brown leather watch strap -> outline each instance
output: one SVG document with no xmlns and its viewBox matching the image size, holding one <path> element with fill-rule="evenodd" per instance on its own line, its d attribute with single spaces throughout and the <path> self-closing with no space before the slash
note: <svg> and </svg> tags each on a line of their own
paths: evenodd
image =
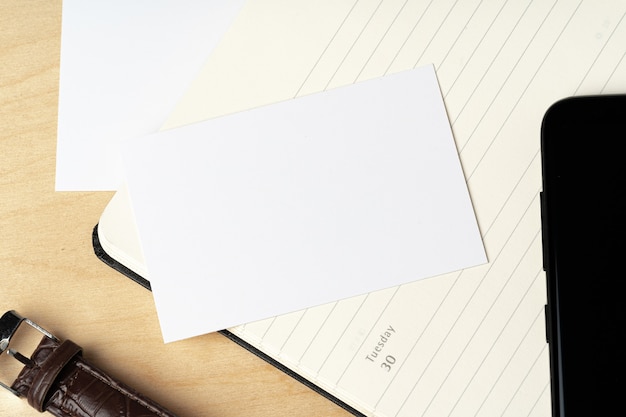
<svg viewBox="0 0 626 417">
<path fill-rule="evenodd" d="M 40 411 L 47 411 L 58 417 L 176 417 L 174 414 L 122 383 L 114 379 L 82 358 L 81 347 L 68 340 L 61 342 L 45 336 L 31 356 L 29 363 L 24 367 L 11 387 L 20 395 L 26 397 L 30 405 Z"/>
</svg>

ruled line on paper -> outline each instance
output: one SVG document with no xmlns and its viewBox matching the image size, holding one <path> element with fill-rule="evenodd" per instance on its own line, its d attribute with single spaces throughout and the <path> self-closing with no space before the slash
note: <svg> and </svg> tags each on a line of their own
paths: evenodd
<svg viewBox="0 0 626 417">
<path fill-rule="evenodd" d="M 402 286 L 397 287 L 388 301 L 384 306 L 378 315 L 380 318 L 384 314 L 391 303 Z M 347 364 L 341 373 L 335 384 L 336 385 L 340 383 L 343 377 L 354 361 L 357 357 L 357 353 L 356 353 Z M 377 320 L 376 324 L 370 327 L 369 331 L 360 344 L 358 349 L 356 349 L 357 352 L 361 350 L 366 341 L 371 335 L 373 331 L 380 323 Z"/>
<path fill-rule="evenodd" d="M 459 271 L 456 275 L 456 277 L 453 281 L 451 286 L 447 290 L 445 295 L 439 303 L 436 309 L 430 317 L 426 325 L 419 334 L 415 341 L 411 350 L 405 358 L 399 365 L 401 369 L 405 362 L 410 356 L 414 349 L 419 344 L 427 330 L 431 325 L 437 314 L 441 309 L 443 307 L 455 286 L 456 282 L 460 279 L 462 275 L 462 271 Z M 377 400 L 373 408 L 375 410 L 377 409 L 381 401 L 385 396 L 395 380 L 395 376 L 386 386 Z"/>
<path fill-rule="evenodd" d="M 319 373 L 320 370 L 324 368 L 324 366 L 327 362 L 344 336 L 346 332 L 353 322 L 355 318 L 359 313 L 369 298 L 370 294 L 366 294 L 359 306 L 346 325 L 341 334 L 337 339 L 328 353 L 320 365 L 317 371 Z"/>
<path fill-rule="evenodd" d="M 331 311 L 326 315 L 324 319 L 320 325 L 316 330 L 313 339 L 314 340 L 318 337 L 322 329 L 329 319 L 337 306 L 340 303 L 339 302 L 333 303 Z M 304 356 L 308 353 L 309 349 L 312 345 L 313 344 L 309 344 L 305 350 L 303 351 L 298 360 L 299 365 L 301 363 Z"/>
<path fill-rule="evenodd" d="M 285 346 L 290 339 L 294 334 L 295 331 L 302 322 L 303 319 L 308 310 L 309 309 L 305 309 L 302 313 L 292 329 L 289 332 L 287 336 L 282 342 L 278 351 L 279 354 L 282 353 Z"/>
<path fill-rule="evenodd" d="M 599 92 L 604 93 L 606 88 L 608 84 L 616 73 L 618 68 L 619 68 L 624 61 L 624 59 L 626 56 L 626 50 L 616 65 L 614 69 L 611 73 L 607 80 L 602 87 Z"/>
<path fill-rule="evenodd" d="M 342 21 L 326 46 L 304 79 L 302 83 L 296 92 L 293 98 L 299 96 L 300 92 L 309 79 L 312 73 L 313 73 L 330 46 L 334 41 L 341 30 L 359 2 L 359 0 L 356 0 Z"/>
<path fill-rule="evenodd" d="M 534 206 L 535 200 L 533 200 L 526 209 L 523 216 L 517 223 L 513 231 L 509 236 L 506 242 L 494 259 L 490 263 L 475 289 L 470 296 L 465 302 L 464 307 L 443 339 L 439 344 L 437 349 L 430 359 L 425 369 L 416 380 L 411 390 L 411 394 L 405 399 L 404 403 L 400 407 L 401 411 L 410 397 L 422 380 L 426 372 L 434 361 L 440 351 L 445 344 L 451 334 L 452 330 L 454 329 L 468 307 L 484 281 L 490 275 L 489 273 L 497 261 L 500 254 L 511 240 L 523 219 L 529 213 L 530 208 Z"/>
<path fill-rule="evenodd" d="M 374 17 L 378 11 L 384 0 L 380 0 L 376 7 L 372 12 L 370 16 L 364 25 L 361 30 L 355 38 L 351 45 L 334 72 L 329 79 L 324 89 L 324 90 L 328 89 L 329 85 L 330 85 L 337 74 L 352 51 L 356 44 L 361 38 L 361 37 L 365 31 L 371 23 Z"/>
<path fill-rule="evenodd" d="M 544 386 L 542 391 L 540 395 L 538 396 L 536 401 L 534 402 L 533 406 L 528 413 L 527 416 L 529 416 L 533 413 L 540 401 L 544 396 L 544 395 L 548 395 L 549 391 L 548 390 L 550 386 L 550 382 L 548 381 Z"/>
<path fill-rule="evenodd" d="M 544 312 L 544 308 L 541 307 L 532 323 L 529 327 L 515 350 L 499 374 L 496 382 L 491 386 L 489 391 L 481 403 L 479 408 L 475 412 L 474 416 L 477 416 L 480 412 L 484 404 L 492 393 L 495 386 L 505 372 L 515 356 L 520 350 L 524 342 L 527 338 L 534 326 L 538 324 L 543 317 Z M 532 365 L 528 370 L 526 374 L 519 384 L 515 391 L 508 402 L 502 414 L 505 414 L 507 409 L 513 401 L 522 386 L 528 378 L 532 370 L 546 350 L 548 344 L 545 344 L 541 349 L 539 353 L 535 358 Z M 541 271 L 540 270 L 532 284 L 534 284 L 541 275 Z"/>
<path fill-rule="evenodd" d="M 262 340 L 266 337 L 269 331 L 272 326 L 272 324 L 276 321 L 277 317 L 269 318 L 270 322 L 266 329 L 264 333 L 262 334 L 261 339 Z"/>
<path fill-rule="evenodd" d="M 458 0 L 455 1 L 439 24 L 433 35 L 429 40 L 425 47 L 415 62 L 413 69 L 419 66 L 423 57 L 425 52 L 429 49 L 433 41 L 437 36 L 450 15 L 450 14 L 458 2 Z"/>
<path fill-rule="evenodd" d="M 386 29 L 382 36 L 374 48 L 364 64 L 361 69 L 356 76 L 353 82 L 357 82 L 363 72 L 367 66 L 370 61 L 376 53 L 380 47 L 382 43 L 387 37 L 391 29 L 401 15 L 409 1 L 410 0 L 405 0 L 400 8 L 395 15 L 395 16 L 391 23 Z"/>
<path fill-rule="evenodd" d="M 537 273 L 534 279 L 527 284 L 525 291 L 520 298 L 515 307 L 510 313 L 505 323 L 502 327 L 486 352 L 479 354 L 482 358 L 455 402 L 449 413 L 450 416 L 456 407 L 472 384 L 476 377 L 484 368 L 483 367 L 500 341 L 512 320 L 517 314 L 521 306 L 524 302 L 528 301 L 527 297 L 533 288 L 537 278 L 541 274 Z M 437 398 L 453 373 L 458 371 L 459 364 L 484 325 L 487 321 L 489 316 L 492 312 L 492 308 L 502 299 L 500 297 L 507 288 L 512 277 L 509 277 L 497 296 L 477 327 L 452 366 L 449 370 L 441 384 L 423 412 L 425 414 Z M 511 356 L 510 360 L 512 360 L 519 347 L 524 340 L 524 336 Z M 537 238 L 539 231 L 530 246 L 537 246 Z M 528 251 L 524 253 L 524 257 L 526 257 L 531 248 L 529 245 Z M 506 364 L 502 371 L 503 373 L 506 369 Z M 511 304 L 515 300 L 510 300 Z M 492 328 L 496 331 L 496 326 Z"/>
<path fill-rule="evenodd" d="M 516 187 L 512 193 L 510 194 L 514 194 L 515 190 L 522 180 L 522 178 L 520 178 L 520 179 L 516 185 Z M 527 210 L 527 213 L 534 203 L 535 204 L 536 204 L 536 200 L 532 200 L 534 201 L 529 206 Z M 497 216 L 493 221 L 488 230 L 490 230 L 492 225 L 497 221 Z M 500 214 L 504 208 L 504 206 L 509 202 L 508 198 L 507 200 L 500 211 Z M 492 264 L 496 261 L 498 257 L 496 255 L 496 258 L 492 259 Z M 494 305 L 498 300 L 498 298 L 497 298 L 493 300 Z M 455 280 L 453 284 L 453 286 L 456 284 L 457 280 Z M 485 233 L 485 238 L 487 237 L 488 233 L 489 232 Z M 448 295 L 453 288 L 451 287 L 448 293 Z M 484 274 L 487 275 L 489 271 L 488 271 Z M 442 302 L 442 305 L 445 300 L 445 298 Z M 529 163 L 529 168 L 532 163 L 532 161 L 530 165 Z M 459 277 L 462 273 L 462 271 L 459 275 Z M 468 304 L 470 301 L 472 300 L 468 300 Z M 462 312 L 459 316 L 459 318 L 462 314 Z M 419 341 L 419 339 L 416 343 L 416 345 Z M 528 167 L 527 170 L 525 171 L 528 171 Z"/>
<path fill-rule="evenodd" d="M 444 100 L 446 99 L 448 94 L 453 90 L 456 83 L 461 75 L 465 70 L 467 66 L 474 58 L 475 53 L 483 43 L 487 35 L 491 30 L 509 1 L 510 0 L 504 0 L 502 4 L 494 18 L 490 22 L 487 28 L 483 33 L 479 41 L 475 46 L 459 72 L 457 74 L 444 96 Z M 525 12 L 525 11 L 512 28 L 501 47 L 500 50 L 503 48 L 511 34 L 515 29 L 519 23 Z M 446 59 L 452 49 L 451 48 L 446 55 Z M 526 11 L 530 7 L 531 1 L 526 8 Z M 477 87 L 482 82 L 482 78 L 476 86 Z M 484 72 L 483 77 L 487 74 L 488 70 Z M 492 60 L 489 67 L 490 68 L 494 60 Z M 500 51 L 497 52 L 496 57 L 498 56 Z M 439 67 L 435 68 L 439 70 Z M 443 65 L 444 61 L 441 65 Z"/>
<path fill-rule="evenodd" d="M 451 51 L 456 47 L 457 43 L 462 36 L 463 31 L 459 31 L 453 42 L 449 48 L 448 48 L 446 53 L 439 64 L 435 66 L 435 70 L 437 70 L 446 63 L 446 61 Z M 474 17 L 481 6 L 484 0 L 480 0 L 473 9 L 471 14 L 468 19 L 468 23 L 473 21 Z M 507 0 L 505 0 L 502 7 L 506 4 Z M 417 61 L 415 65 L 417 67 Z M 491 27 L 492 23 L 489 26 Z M 489 30 L 488 28 L 486 32 Z"/>
<path fill-rule="evenodd" d="M 539 230 L 520 258 L 515 267 L 485 313 L 481 319 L 479 324 L 473 331 L 471 336 L 467 341 L 461 352 L 449 370 L 425 409 L 424 414 L 427 412 L 433 402 L 437 397 L 462 358 L 485 322 L 487 318 L 505 290 L 516 272 L 519 266 L 527 255 L 533 245 L 536 245 L 541 232 Z M 534 279 L 527 288 L 525 292 L 520 299 L 516 307 L 509 316 L 507 321 L 500 331 L 478 366 L 468 384 L 463 392 L 468 388 L 476 374 L 497 343 L 511 319 L 517 311 L 532 287 Z M 462 392 L 457 401 L 461 399 L 463 394 Z"/>
<path fill-rule="evenodd" d="M 607 46 L 611 41 L 615 33 L 621 25 L 626 15 L 626 13 L 622 15 L 622 16 L 609 35 L 606 41 L 596 56 L 593 62 L 589 67 L 587 71 L 574 91 L 574 95 L 576 95 L 592 70 L 600 57 L 601 57 Z M 626 55 L 626 51 L 616 65 L 604 84 L 600 91 L 603 91 L 605 87 L 619 66 L 623 59 Z"/>
<path fill-rule="evenodd" d="M 382 394 L 378 401 L 379 402 L 384 396 L 386 392 L 389 388 L 393 382 L 393 379 Z M 466 307 L 472 300 L 473 296 L 478 289 L 481 284 L 479 283 L 475 291 L 470 298 L 466 303 Z M 424 331 L 420 334 L 420 338 L 414 343 L 412 351 L 414 349 L 420 341 L 421 337 L 426 329 L 424 329 Z M 535 203 L 536 205 L 536 200 L 533 200 L 533 201 L 529 206 L 525 212 L 529 212 L 529 210 Z M 458 279 L 454 281 L 454 282 L 447 294 L 446 297 L 447 299 L 447 296 L 452 290 Z M 436 314 L 439 310 L 439 308 L 428 323 L 427 327 L 431 325 L 432 319 Z M 484 278 L 488 275 L 489 271 L 490 268 L 484 273 L 483 278 Z M 463 314 L 463 309 L 459 315 L 458 314 L 457 321 Z M 441 348 L 444 344 L 446 339 L 439 344 Z M 493 258 L 491 265 L 497 260 L 497 256 L 494 260 Z M 441 302 L 440 307 L 445 301 L 445 297 Z M 498 301 L 498 298 L 494 299 L 493 304 Z M 462 272 L 463 271 L 461 271 L 458 278 L 461 278 Z M 433 359 L 435 358 L 436 354 L 436 352 L 434 356 L 433 354 Z M 452 328 L 456 325 L 456 324 L 457 323 L 453 324 Z M 521 221 L 521 218 L 519 223 L 518 221 L 518 226 Z M 447 333 L 449 334 L 451 330 Z M 513 234 L 512 232 L 511 237 Z"/>
<path fill-rule="evenodd" d="M 509 202 L 524 179 L 528 175 L 533 164 L 538 162 L 538 159 L 540 155 L 540 151 L 538 149 L 537 151 L 529 163 L 526 167 L 513 188 L 498 211 L 494 217 L 493 221 L 488 225 L 484 233 L 484 239 L 488 236 L 491 229 L 507 206 Z"/>
<path fill-rule="evenodd" d="M 465 141 L 459 152 L 462 158 L 465 148 L 470 144 L 472 139 L 496 101 L 501 95 L 504 88 L 508 85 L 509 81 L 520 63 L 524 58 L 539 32 L 544 26 L 558 2 L 559 1 L 555 1 L 549 11 L 543 18 L 537 30 L 533 33 L 532 37 L 516 61 L 490 102 L 486 109 L 482 114 L 471 132 Z M 491 145 L 489 145 L 481 157 L 467 176 L 468 181 L 470 180 L 475 170 L 480 164 L 484 156 L 488 151 Z M 496 134 L 495 134 L 490 143 L 494 141 L 501 129 L 508 119 L 507 117 Z M 515 104 L 508 114 L 512 114 L 516 107 Z M 454 124 L 460 115 L 459 115 L 452 124 L 454 128 Z M 471 98 L 465 103 L 464 108 L 471 99 Z M 518 101 L 523 96 L 523 92 Z"/>
<path fill-rule="evenodd" d="M 411 38 L 416 29 L 422 20 L 422 19 L 427 13 L 435 0 L 430 0 L 424 11 L 420 14 L 418 19 L 407 36 L 398 49 L 395 55 L 389 64 L 384 74 L 388 73 L 401 52 L 405 46 Z"/>
<path fill-rule="evenodd" d="M 470 181 L 476 169 L 481 163 L 505 125 L 513 113 L 528 90 L 529 87 L 535 79 L 537 75 L 542 68 L 548 57 L 560 39 L 562 35 L 567 28 L 571 20 L 576 13 L 582 2 L 581 0 L 576 8 L 568 20 L 566 24 L 561 30 L 558 36 L 551 46 L 547 54 L 545 54 L 541 63 L 537 68 L 531 79 L 525 87 L 513 106 L 500 126 L 481 157 L 476 164 L 474 168 L 466 177 L 468 182 Z M 553 9 L 551 9 L 549 14 L 546 17 L 542 23 L 543 26 Z M 467 142 L 468 144 L 476 130 L 474 130 Z M 495 100 L 495 97 L 490 105 L 491 106 Z M 499 96 L 501 90 L 498 93 Z"/>
<path fill-rule="evenodd" d="M 458 119 L 463 113 L 468 104 L 471 100 L 476 92 L 490 72 L 492 67 L 504 49 L 512 35 L 513 35 L 532 4 L 534 0 L 531 0 L 510 30 L 494 57 L 489 63 L 487 68 L 483 73 L 479 81 L 475 85 L 471 93 L 462 106 L 460 111 L 450 120 L 453 127 Z M 470 63 L 478 47 L 472 52 L 471 58 L 467 61 L 465 66 Z M 465 141 L 462 147 L 458 150 L 461 154 L 468 141 Z M 460 71 L 454 82 L 454 85 L 462 73 Z M 443 94 L 445 99 L 452 89 L 451 89 L 446 93 Z M 505 80 L 500 89 L 506 84 L 506 80 Z M 517 61 L 521 60 L 522 55 L 521 54 Z M 501 10 L 503 9 L 506 4 L 505 2 Z M 482 117 L 478 122 L 479 124 L 482 120 Z M 555 2 L 552 7 L 557 4 Z M 488 31 L 484 33 L 487 35 Z M 495 20 L 491 23 L 495 22 Z"/>
</svg>

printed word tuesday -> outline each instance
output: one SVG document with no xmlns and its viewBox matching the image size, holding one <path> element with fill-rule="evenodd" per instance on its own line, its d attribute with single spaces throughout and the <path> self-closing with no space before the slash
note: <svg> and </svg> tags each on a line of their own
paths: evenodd
<svg viewBox="0 0 626 417">
<path fill-rule="evenodd" d="M 367 355 L 365 359 L 374 362 L 375 360 L 382 351 L 389 340 L 396 331 L 390 324 L 385 331 L 380 334 L 378 343 L 374 347 L 371 352 Z"/>
</svg>

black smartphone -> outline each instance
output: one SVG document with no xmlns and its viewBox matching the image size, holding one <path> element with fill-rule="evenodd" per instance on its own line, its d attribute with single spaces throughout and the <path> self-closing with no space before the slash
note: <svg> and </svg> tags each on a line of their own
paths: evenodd
<svg viewBox="0 0 626 417">
<path fill-rule="evenodd" d="M 547 335 L 549 346 L 553 417 L 626 415 L 626 234 L 626 95 L 568 97 L 550 107 L 543 118 L 541 136 L 543 190 L 541 195 L 544 263 L 547 279 L 548 303 L 546 307 Z"/>
</svg>

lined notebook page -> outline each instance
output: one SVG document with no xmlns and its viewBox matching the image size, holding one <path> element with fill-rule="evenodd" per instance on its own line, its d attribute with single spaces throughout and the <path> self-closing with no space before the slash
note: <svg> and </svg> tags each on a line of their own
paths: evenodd
<svg viewBox="0 0 626 417">
<path fill-rule="evenodd" d="M 250 0 L 168 123 L 171 127 L 430 63 L 435 65 L 490 262 L 486 265 L 230 329 L 234 333 L 369 416 L 550 416 L 548 353 L 543 316 L 546 287 L 542 264 L 539 194 L 541 184 L 539 132 L 542 116 L 551 103 L 570 95 L 626 92 L 626 21 L 626 1 L 561 0 L 551 1 L 441 0 L 274 1 Z"/>
</svg>

